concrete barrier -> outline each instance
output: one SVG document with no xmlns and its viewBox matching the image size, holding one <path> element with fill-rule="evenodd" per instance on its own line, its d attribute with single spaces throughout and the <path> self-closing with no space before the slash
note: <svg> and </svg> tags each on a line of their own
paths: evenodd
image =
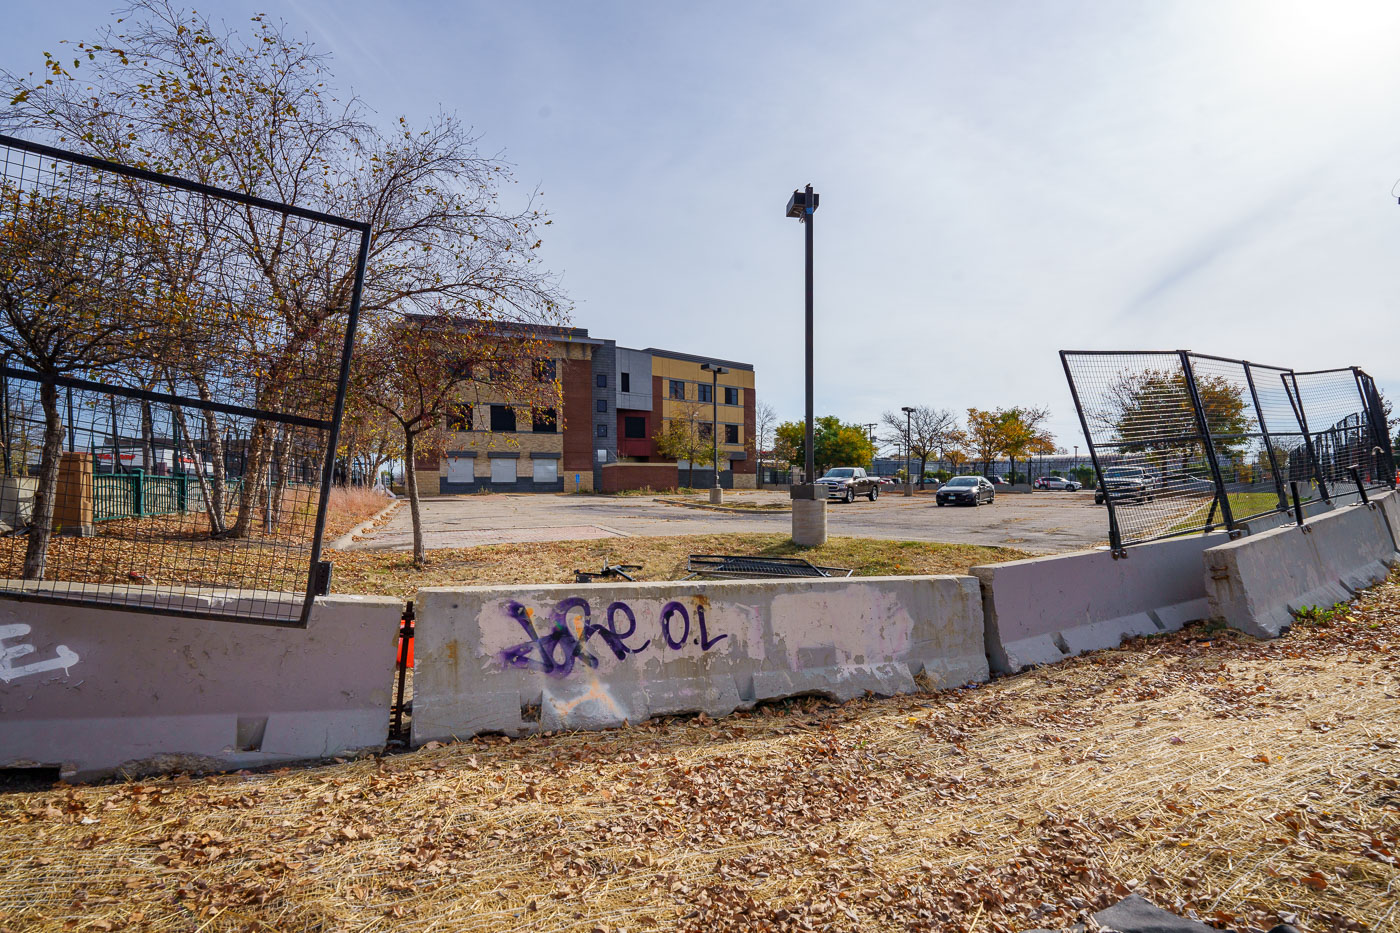
<svg viewBox="0 0 1400 933">
<path fill-rule="evenodd" d="M 1127 558 L 1114 559 L 1107 548 L 975 567 L 970 572 L 981 581 L 986 629 L 986 652 L 993 671 L 1011 673 L 1033 665 L 1051 663 L 1088 651 L 1117 646 L 1125 636 L 1179 630 L 1186 622 L 1209 617 L 1207 595 L 1201 573 L 1203 551 L 1228 539 L 1219 533 L 1167 540 L 1129 548 Z"/>
<path fill-rule="evenodd" d="M 921 673 L 936 688 L 987 679 L 980 597 L 972 577 L 929 577 L 719 582 L 679 582 L 422 589 L 416 599 L 413 742 L 459 738 L 493 730 L 517 735 L 533 731 L 617 726 L 659 715 L 699 711 L 718 716 L 766 699 L 814 693 L 844 700 L 871 692 L 884 695 L 912 692 Z"/>
<path fill-rule="evenodd" d="M 1359 590 L 1384 580 L 1397 557 L 1396 546 L 1386 515 L 1396 513 L 1395 493 L 1387 492 L 1368 505 L 1345 506 L 1311 517 L 1303 527 L 1291 526 L 1277 528 L 1213 547 L 1205 552 L 1205 583 L 1209 596 L 1211 616 L 1255 637 L 1276 638 L 1292 625 L 1293 613 L 1306 606 L 1327 606 L 1350 599 Z"/>
<path fill-rule="evenodd" d="M 381 597 L 332 596 L 318 599 L 305 630 L 0 599 L 0 767 L 57 766 L 63 778 L 85 780 L 114 772 L 134 774 L 165 770 L 217 770 L 319 758 L 382 745 L 386 742 L 396 634 L 403 601 Z"/>
</svg>

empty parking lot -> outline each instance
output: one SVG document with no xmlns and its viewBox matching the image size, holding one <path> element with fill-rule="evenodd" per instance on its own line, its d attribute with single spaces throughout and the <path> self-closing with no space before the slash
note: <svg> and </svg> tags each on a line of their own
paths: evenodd
<svg viewBox="0 0 1400 933">
<path fill-rule="evenodd" d="M 788 511 L 714 511 L 675 504 L 678 497 L 523 494 L 486 494 L 428 498 L 421 503 L 427 548 L 450 548 L 502 543 L 638 536 L 664 536 L 734 532 L 783 532 L 791 526 Z M 901 540 L 918 540 L 1014 547 L 1041 554 L 1090 547 L 1107 541 L 1105 509 L 1093 504 L 1092 493 L 1053 492 L 999 495 L 993 504 L 976 507 L 937 507 L 928 493 L 909 497 L 887 492 L 875 502 L 831 503 L 828 508 L 829 534 Z M 373 533 L 351 546 L 358 549 L 403 550 L 411 549 L 411 524 L 407 508 L 401 508 Z M 780 506 L 787 501 L 785 492 L 731 492 L 728 501 Z"/>
</svg>

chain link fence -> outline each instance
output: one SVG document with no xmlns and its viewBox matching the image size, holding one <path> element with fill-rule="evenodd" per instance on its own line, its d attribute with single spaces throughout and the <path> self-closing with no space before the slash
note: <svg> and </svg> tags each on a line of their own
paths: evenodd
<svg viewBox="0 0 1400 933">
<path fill-rule="evenodd" d="M 1097 501 L 1107 506 L 1111 545 L 1116 551 L 1133 544 L 1221 527 L 1234 532 L 1241 522 L 1349 492 L 1396 486 L 1395 465 L 1381 400 L 1372 378 L 1356 368 L 1299 373 L 1288 369 L 1184 351 L 1061 351 L 1061 358 L 1094 465 Z"/>
<path fill-rule="evenodd" d="M 0 136 L 0 596 L 289 626 L 304 623 L 314 597 L 328 588 L 329 567 L 321 561 L 321 540 L 369 240 L 364 224 Z"/>
</svg>

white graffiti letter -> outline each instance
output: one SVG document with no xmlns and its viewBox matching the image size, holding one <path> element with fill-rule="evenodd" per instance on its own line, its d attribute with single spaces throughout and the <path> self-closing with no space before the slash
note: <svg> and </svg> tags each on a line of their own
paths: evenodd
<svg viewBox="0 0 1400 933">
<path fill-rule="evenodd" d="M 20 643 L 8 646 L 0 644 L 0 680 L 7 683 L 18 678 L 61 668 L 66 673 L 68 669 L 79 661 L 79 656 L 65 645 L 58 645 L 55 650 L 55 657 L 41 661 L 35 661 L 25 664 L 15 664 L 16 659 L 32 654 L 36 650 L 32 645 Z M 0 625 L 0 643 L 29 634 L 31 627 L 25 623 Z"/>
</svg>

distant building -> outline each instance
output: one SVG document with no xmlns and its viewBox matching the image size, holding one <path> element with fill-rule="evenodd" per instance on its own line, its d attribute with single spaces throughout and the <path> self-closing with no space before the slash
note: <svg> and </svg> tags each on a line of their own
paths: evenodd
<svg viewBox="0 0 1400 933">
<path fill-rule="evenodd" d="M 667 419 L 697 411 L 708 430 L 712 413 L 713 376 L 699 367 L 706 362 L 730 370 L 717 380 L 720 484 L 729 488 L 754 488 L 756 464 L 753 448 L 755 424 L 754 369 L 751 364 L 653 348 L 639 350 L 617 346 L 615 341 L 590 337 L 586 329 L 530 327 L 530 335 L 548 341 L 548 357 L 536 362 L 537 379 L 559 379 L 562 398 L 560 410 L 531 408 L 513 399 L 495 396 L 489 381 L 474 382 L 450 415 L 444 452 L 419 455 L 414 466 L 421 495 L 462 494 L 480 491 L 567 492 L 604 489 L 603 470 L 610 464 L 657 464 L 659 469 L 623 471 L 642 478 L 636 482 L 658 488 L 676 484 L 676 470 L 687 471 L 688 463 L 664 460 L 658 453 L 654 437 Z M 713 484 L 711 467 L 696 467 L 693 482 L 702 488 Z"/>
</svg>

